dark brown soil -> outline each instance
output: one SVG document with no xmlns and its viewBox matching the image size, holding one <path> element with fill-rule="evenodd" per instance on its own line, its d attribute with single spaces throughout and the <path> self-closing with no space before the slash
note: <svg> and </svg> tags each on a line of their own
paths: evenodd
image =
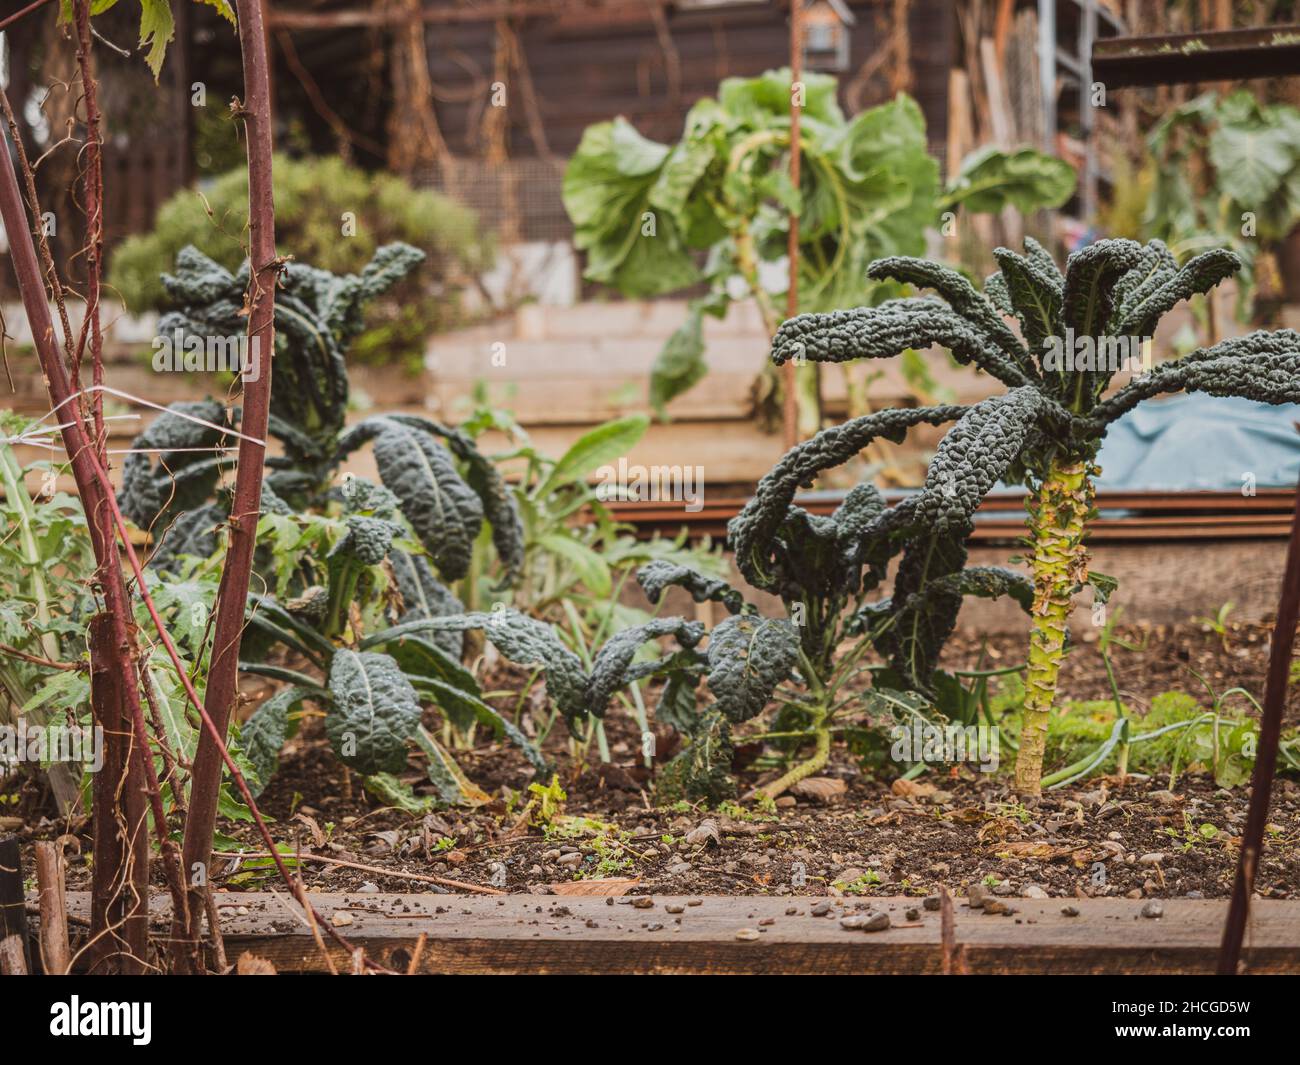
<svg viewBox="0 0 1300 1065">
<path fill-rule="evenodd" d="M 526 794 L 532 771 L 513 750 L 493 744 L 456 754 L 472 780 L 494 797 L 488 805 L 415 816 L 381 806 L 336 762 L 318 728 L 307 727 L 291 745 L 260 803 L 277 837 L 299 850 L 308 888 L 333 891 L 445 891 L 411 876 L 434 877 L 513 892 L 549 893 L 557 886 L 617 878 L 632 882 L 618 886 L 589 883 L 591 893 L 626 891 L 631 894 L 926 895 L 942 884 L 957 892 L 978 883 L 1007 896 L 1225 897 L 1230 891 L 1250 789 L 1220 790 L 1201 772 L 1181 775 L 1172 794 L 1161 780 L 1095 778 L 1024 804 L 1013 794 L 1007 774 L 943 771 L 915 785 L 865 775 L 846 749 L 837 746 L 822 776 L 843 793 L 830 799 L 789 794 L 767 813 L 750 804 L 654 807 L 650 774 L 639 762 L 639 742 L 633 722 L 613 713 L 607 723 L 612 764 L 574 764 L 560 736 L 548 748 L 567 796 L 561 817 L 545 825 L 505 799 L 512 792 Z M 1243 627 L 1221 638 L 1192 628 L 1121 634 L 1145 643 L 1143 651 L 1114 650 L 1119 687 L 1139 711 L 1161 690 L 1201 691 L 1188 666 L 1219 690 L 1239 685 L 1262 698 L 1267 629 Z M 1284 777 L 1275 786 L 1268 842 L 1257 878 L 1263 897 L 1300 898 L 1300 783 Z M 1072 699 L 1110 698 L 1100 657 L 1085 643 L 1067 661 L 1061 688 Z M 985 641 L 966 635 L 952 639 L 948 662 L 971 667 L 986 647 L 983 669 L 1016 662 L 1023 646 L 1012 638 Z M 214 871 L 216 884 L 228 890 L 257 890 L 274 881 L 274 871 L 258 860 L 231 859 Z M 224 822 L 220 829 L 247 847 L 260 846 L 250 825 Z M 86 868 L 74 857 L 70 886 L 81 886 Z M 27 833 L 43 837 L 64 829 L 47 821 Z M 311 854 L 370 868 L 317 864 Z M 741 771 L 742 791 L 764 778 Z M 418 790 L 425 784 L 414 767 L 408 777 Z"/>
</svg>

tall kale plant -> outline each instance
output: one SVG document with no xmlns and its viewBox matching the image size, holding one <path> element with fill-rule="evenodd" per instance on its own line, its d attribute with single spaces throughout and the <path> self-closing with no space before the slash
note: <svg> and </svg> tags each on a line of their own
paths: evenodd
<svg viewBox="0 0 1300 1065">
<path fill-rule="evenodd" d="M 1114 582 L 1090 571 L 1085 535 L 1092 512 L 1096 454 L 1109 426 L 1147 397 L 1186 390 L 1280 404 L 1300 401 L 1300 333 L 1256 331 L 1165 362 L 1109 391 L 1122 355 L 1134 358 L 1165 313 L 1194 294 L 1205 293 L 1241 269 L 1241 260 L 1230 250 L 1207 251 L 1181 266 L 1163 243 L 1103 239 L 1070 256 L 1062 272 L 1045 250 L 1030 239 L 1023 255 L 1001 247 L 993 254 L 1002 269 L 986 280 L 982 293 L 955 271 L 919 258 L 888 258 L 872 264 L 870 276 L 932 289 L 943 298 L 903 298 L 874 307 L 799 316 L 782 324 L 773 344 L 772 360 L 805 359 L 822 362 L 891 358 L 910 348 L 945 347 L 962 363 L 973 363 L 1006 386 L 1006 391 L 963 410 L 926 409 L 890 412 L 908 419 L 954 421 L 930 465 L 923 493 L 896 506 L 891 521 L 915 528 L 964 526 L 984 495 L 1001 481 L 1028 485 L 1029 563 L 1033 578 L 1032 624 L 1016 786 L 1022 793 L 1039 793 L 1044 749 L 1074 597 L 1089 582 L 1103 598 Z M 859 448 L 859 434 L 843 425 L 810 441 L 808 460 L 793 463 L 786 479 L 790 490 Z M 739 543 L 741 566 L 771 565 Z"/>
</svg>

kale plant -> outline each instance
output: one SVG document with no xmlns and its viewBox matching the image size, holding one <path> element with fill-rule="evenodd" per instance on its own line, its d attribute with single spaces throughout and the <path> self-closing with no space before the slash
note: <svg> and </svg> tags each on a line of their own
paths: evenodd
<svg viewBox="0 0 1300 1065">
<path fill-rule="evenodd" d="M 269 428 L 282 453 L 267 456 L 257 565 L 268 591 L 250 598 L 249 621 L 263 638 L 250 641 L 251 658 L 263 658 L 279 643 L 321 671 L 317 678 L 262 660 L 244 662 L 241 668 L 294 683 L 265 703 L 245 726 L 245 742 L 261 759 L 258 776 L 266 780 L 297 704 L 308 697 L 326 706 L 326 732 L 344 762 L 370 777 L 400 769 L 407 739 L 429 752 L 434 781 L 443 797 L 466 796 L 472 789 L 441 746 L 419 727 L 421 696 L 436 703 L 447 720 L 462 730 L 479 721 L 519 742 L 535 766 L 543 763 L 530 743 L 481 699 L 477 681 L 460 663 L 463 641 L 452 631 L 434 640 L 404 640 L 400 654 L 388 655 L 383 643 L 358 646 L 368 628 L 464 610 L 448 585 L 469 574 L 475 542 L 487 526 L 506 582 L 515 576 L 523 562 L 523 532 L 513 498 L 495 466 L 462 430 L 408 414 L 380 414 L 346 427 L 349 390 L 345 352 L 364 326 L 363 309 L 422 260 L 423 253 L 405 244 L 383 246 L 360 274 L 339 276 L 304 265 L 288 264 L 276 302 L 276 345 Z M 212 400 L 172 406 L 137 439 L 125 465 L 120 501 L 125 514 L 159 539 L 149 563 L 157 571 L 180 571 L 189 556 L 208 557 L 219 550 L 218 528 L 230 515 L 220 478 L 228 460 L 209 453 L 239 421 Z M 190 247 L 179 254 L 177 272 L 162 279 L 177 308 L 159 321 L 164 336 L 231 337 L 242 333 L 247 265 L 235 276 Z M 370 442 L 382 485 L 338 473 L 345 458 Z M 393 792 L 392 780 L 376 785 Z"/>
<path fill-rule="evenodd" d="M 1093 507 L 1094 460 L 1108 426 L 1149 396 L 1186 390 L 1280 404 L 1300 401 L 1300 334 L 1290 330 L 1251 332 L 1137 373 L 1130 382 L 1107 395 L 1122 355 L 1143 352 L 1160 318 L 1182 300 L 1207 291 L 1240 269 L 1240 259 L 1228 250 L 1200 253 L 1181 267 L 1164 244 L 1103 239 L 1070 256 L 1063 274 L 1042 247 L 1027 239 L 1024 256 L 1002 247 L 993 252 L 1002 270 L 988 278 L 981 293 L 959 273 L 925 260 L 892 257 L 872 264 L 870 275 L 934 289 L 943 299 L 903 298 L 874 307 L 797 316 L 782 325 L 773 343 L 773 362 L 801 359 L 828 362 L 895 357 L 908 349 L 942 345 L 961 363 L 973 363 L 1007 386 L 1007 391 L 972 406 L 889 411 L 877 416 L 896 425 L 955 422 L 933 457 L 922 492 L 867 520 L 868 528 L 942 537 L 934 551 L 901 564 L 898 581 L 910 581 L 924 557 L 927 575 L 959 541 L 984 495 L 1000 481 L 1028 485 L 1029 562 L 1033 577 L 1032 624 L 1016 784 L 1026 794 L 1039 792 L 1045 739 L 1074 596 L 1088 583 L 1103 600 L 1115 582 L 1091 572 L 1084 538 Z M 861 449 L 873 435 L 858 421 L 827 430 L 787 455 L 775 470 L 781 499 Z M 783 520 L 779 508 L 764 507 L 762 492 L 733 528 L 740 567 L 752 579 L 781 582 L 788 564 L 772 551 L 772 533 Z M 1019 336 L 1006 322 L 1011 315 L 1020 322 Z"/>
<path fill-rule="evenodd" d="M 944 491 L 932 488 L 921 494 L 930 504 L 903 523 L 871 484 L 859 484 L 831 516 L 814 516 L 792 502 L 806 470 L 820 470 L 847 460 L 876 435 L 899 440 L 911 425 L 956 419 L 966 408 L 942 408 L 923 412 L 890 411 L 862 418 L 792 450 L 760 484 L 755 498 L 730 526 L 741 571 L 755 588 L 780 596 L 787 616 L 764 617 L 729 583 L 668 559 L 651 560 L 636 577 L 653 603 L 671 586 L 683 587 L 697 602 L 716 601 L 730 614 L 707 633 L 701 622 L 661 616 L 615 633 L 591 655 L 589 665 L 559 640 L 554 630 L 513 610 L 416 620 L 368 638 L 376 642 L 477 627 L 511 661 L 544 669 L 549 694 L 576 732 L 591 718 L 601 719 L 619 689 L 653 677 L 663 681 L 655 716 L 689 738 L 687 747 L 663 768 L 659 796 L 720 800 L 735 792 L 728 773 L 733 751 L 732 726 L 757 718 L 774 700 L 781 708 L 773 731 L 746 740 L 779 739 L 793 753 L 810 742 L 814 753 L 761 790 L 772 799 L 826 764 L 833 732 L 870 740 L 862 716 L 894 721 L 947 705 L 957 679 L 938 671 L 937 660 L 965 595 L 995 597 L 1007 593 L 1028 608 L 1032 589 L 1027 580 L 1009 569 L 964 567 L 969 514 L 941 521 Z M 893 560 L 901 555 L 893 596 L 873 598 Z M 873 649 L 889 661 L 863 693 L 871 670 L 863 659 Z M 638 656 L 643 645 L 671 636 L 676 644 L 647 659 Z"/>
</svg>

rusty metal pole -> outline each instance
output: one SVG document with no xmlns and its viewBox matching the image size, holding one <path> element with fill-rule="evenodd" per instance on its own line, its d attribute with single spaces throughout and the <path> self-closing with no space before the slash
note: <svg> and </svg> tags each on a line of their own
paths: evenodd
<svg viewBox="0 0 1300 1065">
<path fill-rule="evenodd" d="M 803 30 L 802 21 L 803 0 L 790 0 L 790 69 L 791 73 L 790 116 L 790 179 L 796 194 L 800 188 L 802 87 L 799 83 L 802 76 Z M 793 359 L 783 366 L 783 436 L 786 449 L 794 447 L 798 440 L 797 368 Z M 790 211 L 788 226 L 788 285 L 786 315 L 789 319 L 798 314 L 799 217 L 798 211 Z"/>
<path fill-rule="evenodd" d="M 1243 833 L 1237 872 L 1221 943 L 1218 971 L 1223 976 L 1237 973 L 1252 894 L 1267 821 L 1286 698 L 1295 633 L 1300 612 L 1300 495 L 1298 491 L 1276 618 L 1272 635 L 1259 739 L 1251 782 L 1252 789 L 1245 829 Z"/>
</svg>

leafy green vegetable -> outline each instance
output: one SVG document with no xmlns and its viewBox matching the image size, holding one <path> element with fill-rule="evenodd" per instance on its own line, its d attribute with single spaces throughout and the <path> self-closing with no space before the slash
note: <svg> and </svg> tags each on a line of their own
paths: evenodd
<svg viewBox="0 0 1300 1065">
<path fill-rule="evenodd" d="M 400 771 L 406 766 L 406 741 L 412 737 L 420 721 L 421 709 L 416 691 L 394 660 L 389 655 L 340 649 L 334 656 L 329 673 L 328 685 L 332 698 L 325 720 L 325 730 L 335 752 L 344 763 L 364 774 Z"/>
<path fill-rule="evenodd" d="M 891 357 L 908 348 L 942 345 L 1006 383 L 1010 390 L 972 406 L 886 411 L 824 431 L 784 456 L 730 530 L 741 572 L 761 587 L 777 589 L 790 580 L 800 556 L 794 549 L 809 533 L 780 539 L 794 491 L 880 434 L 892 439 L 908 425 L 954 423 L 934 454 L 922 490 L 868 520 L 858 534 L 881 545 L 867 554 L 878 562 L 899 539 L 907 541 L 892 600 L 858 610 L 860 629 L 878 628 L 895 673 L 921 690 L 964 594 L 1012 594 L 1034 617 L 1016 783 L 1023 791 L 1038 791 L 1043 748 L 1073 597 L 1090 579 L 1084 536 L 1092 511 L 1093 460 L 1109 425 L 1146 398 L 1166 391 L 1197 390 L 1279 404 L 1300 400 L 1300 335 L 1291 330 L 1249 333 L 1166 363 L 1107 393 L 1125 348 L 1115 338 L 1149 337 L 1161 316 L 1183 298 L 1208 291 L 1241 266 L 1232 251 L 1207 251 L 1179 269 L 1164 244 L 1103 239 L 1074 254 L 1060 272 L 1037 244 L 1027 243 L 1024 257 L 1000 248 L 994 254 L 1002 268 L 978 295 L 961 277 L 934 264 L 898 259 L 877 263 L 870 272 L 936 288 L 948 307 L 927 299 L 909 299 L 848 311 L 800 316 L 784 324 L 774 338 L 772 358 L 779 363 L 796 356 L 819 362 Z M 1001 481 L 1027 483 L 1033 588 L 1008 574 L 961 570 L 972 513 L 989 490 Z M 1001 324 L 999 311 L 1018 315 L 1028 347 Z M 1081 336 L 1094 344 L 1094 356 L 1075 359 L 1074 344 Z M 1096 585 L 1099 600 L 1114 588 L 1104 577 Z M 814 542 L 819 526 L 804 520 Z"/>
<path fill-rule="evenodd" d="M 805 74 L 800 147 L 804 161 L 798 190 L 789 181 L 791 74 L 774 69 L 756 77 L 724 79 L 715 99 L 701 99 L 688 113 L 681 138 L 671 147 L 646 140 L 622 117 L 588 127 L 565 172 L 564 201 L 586 260 L 586 277 L 635 296 L 657 295 L 707 281 L 709 294 L 691 302 L 684 324 L 671 336 L 652 368 L 649 398 L 661 417 L 669 401 L 693 387 L 706 373 L 702 315 L 724 316 L 731 301 L 753 298 L 770 333 L 777 329 L 775 302 L 781 291 L 768 289 L 763 264 L 777 265 L 787 254 L 788 214 L 799 215 L 799 292 L 802 311 L 875 303 L 898 293 L 898 287 L 867 276 L 867 266 L 879 256 L 923 254 L 926 229 L 940 225 L 943 212 L 960 208 L 994 213 L 1009 205 L 1025 210 L 1062 204 L 1075 187 L 1070 166 L 1027 147 L 1008 153 L 990 149 L 969 158 L 950 189 L 940 192 L 938 163 L 928 154 L 924 120 L 918 104 L 906 95 L 847 119 L 836 104 L 837 81 L 826 74 Z M 705 252 L 702 269 L 691 252 Z"/>
</svg>

